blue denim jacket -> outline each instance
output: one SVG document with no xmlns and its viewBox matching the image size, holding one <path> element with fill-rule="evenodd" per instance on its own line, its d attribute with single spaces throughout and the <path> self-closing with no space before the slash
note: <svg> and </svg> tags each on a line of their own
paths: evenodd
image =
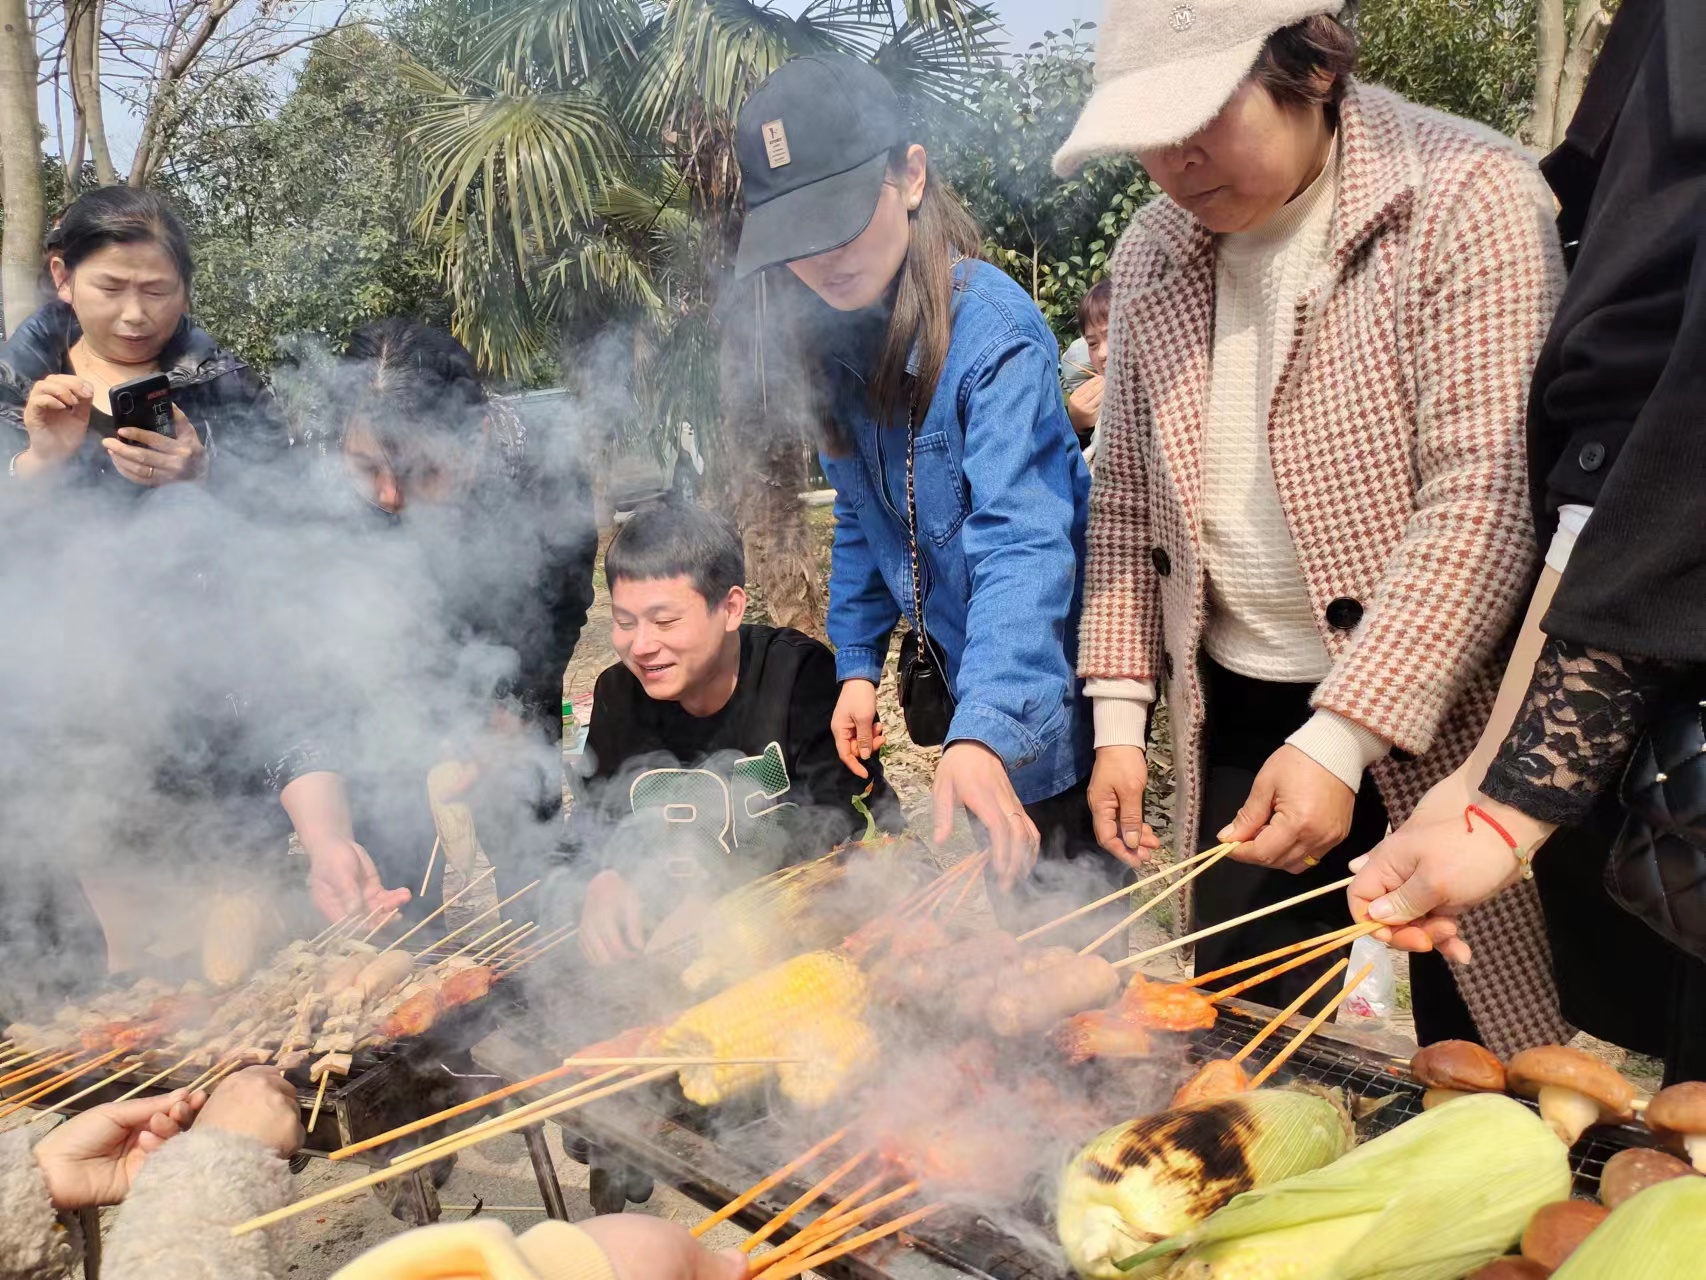
<svg viewBox="0 0 1706 1280">
<path fill-rule="evenodd" d="M 1028 294 L 993 265 L 966 261 L 957 270 L 952 341 L 941 381 L 917 437 L 915 488 L 927 631 L 944 659 L 957 705 L 947 742 L 973 739 L 1002 757 L 1020 800 L 1028 805 L 1061 793 L 1087 776 L 1091 756 L 1089 710 L 1074 672 L 1090 480 L 1059 390 L 1057 342 Z M 877 681 L 901 608 L 914 617 L 906 507 L 906 423 L 881 427 L 870 410 L 859 372 L 847 378 L 855 394 L 836 395 L 836 417 L 852 446 L 846 458 L 823 457 L 826 474 L 837 491 L 828 625 L 840 678 Z"/>
</svg>

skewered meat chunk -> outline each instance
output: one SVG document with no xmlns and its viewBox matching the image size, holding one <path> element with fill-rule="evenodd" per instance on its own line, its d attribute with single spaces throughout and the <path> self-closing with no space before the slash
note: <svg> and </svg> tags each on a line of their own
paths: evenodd
<svg viewBox="0 0 1706 1280">
<path fill-rule="evenodd" d="M 1172 1097 L 1171 1106 L 1176 1108 L 1200 1102 L 1214 1101 L 1249 1091 L 1250 1081 L 1242 1066 L 1228 1059 L 1215 1059 L 1204 1064 Z"/>
<path fill-rule="evenodd" d="M 441 991 L 435 988 L 421 991 L 407 998 L 378 1024 L 377 1031 L 383 1037 L 390 1039 L 403 1039 L 423 1034 L 433 1025 L 444 1008 Z"/>
<path fill-rule="evenodd" d="M 413 959 L 406 951 L 398 950 L 385 953 L 368 962 L 358 975 L 355 985 L 364 1001 L 370 1001 L 387 993 L 407 980 L 413 972 Z"/>
<path fill-rule="evenodd" d="M 349 1052 L 327 1053 L 312 1065 L 309 1071 L 310 1082 L 318 1083 L 321 1077 L 329 1072 L 347 1076 L 353 1066 L 353 1058 Z"/>
<path fill-rule="evenodd" d="M 1105 1004 L 1119 989 L 1120 977 L 1108 961 L 1097 955 L 1079 956 L 1072 954 L 1071 959 L 1014 979 L 988 1003 L 988 1025 L 999 1035 L 1013 1037 L 1040 1032 L 1064 1018 Z"/>
<path fill-rule="evenodd" d="M 1212 1028 L 1218 1014 L 1213 1003 L 1201 991 L 1179 984 L 1154 983 L 1139 974 L 1132 979 L 1121 999 L 1120 1007 L 1151 1029 L 1178 1032 Z"/>
<path fill-rule="evenodd" d="M 1094 1010 L 1073 1016 L 1055 1028 L 1050 1037 L 1052 1043 L 1072 1064 L 1081 1063 L 1094 1058 L 1136 1058 L 1148 1056 L 1152 1051 L 1151 1040 L 1144 1026 L 1121 1009 Z"/>
<path fill-rule="evenodd" d="M 492 968 L 485 966 L 473 966 L 455 973 L 444 981 L 441 991 L 444 1006 L 448 1008 L 472 1003 L 486 996 L 497 981 L 497 974 Z"/>
</svg>

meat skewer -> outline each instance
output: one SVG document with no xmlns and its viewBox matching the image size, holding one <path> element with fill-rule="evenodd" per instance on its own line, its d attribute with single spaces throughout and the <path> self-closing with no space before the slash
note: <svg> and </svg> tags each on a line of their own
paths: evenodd
<svg viewBox="0 0 1706 1280">
<path fill-rule="evenodd" d="M 465 923 L 439 939 L 435 946 L 442 946 L 452 939 L 494 914 L 501 914 L 502 909 L 538 886 L 542 881 L 537 879 L 526 886 L 484 910 Z"/>
<path fill-rule="evenodd" d="M 1337 949 L 1351 944 L 1358 938 L 1372 933 L 1380 926 L 1372 921 L 1345 931 L 1341 936 L 1274 966 L 1223 990 L 1209 993 L 1208 997 L 1214 1004 L 1235 997 L 1270 980 L 1323 957 Z"/>
<path fill-rule="evenodd" d="M 785 1245 L 758 1259 L 750 1268 L 749 1275 L 768 1274 L 771 1267 L 800 1258 L 822 1249 L 835 1239 L 845 1235 L 890 1205 L 914 1195 L 920 1188 L 920 1184 L 915 1181 L 906 1183 L 867 1203 L 861 1203 L 852 1197 L 831 1209 L 788 1241 Z M 866 1185 L 873 1190 L 889 1177 L 885 1174 Z"/>
<path fill-rule="evenodd" d="M 472 880 L 454 895 L 444 901 L 439 907 L 387 946 L 386 951 L 393 950 L 446 910 L 462 897 L 479 885 L 496 874 L 496 868 L 491 868 Z"/>
<path fill-rule="evenodd" d="M 883 1226 L 870 1230 L 812 1255 L 791 1261 L 772 1271 L 765 1272 L 766 1280 L 790 1280 L 867 1245 L 896 1234 L 946 1207 L 942 1202 L 935 1202 L 900 1217 Z"/>
<path fill-rule="evenodd" d="M 1219 845 L 1167 866 L 1149 876 L 1114 891 L 1094 901 L 1053 920 L 1040 925 L 1019 936 L 1017 940 L 1022 943 L 1028 942 L 1160 880 L 1166 879 L 1226 850 L 1227 846 Z"/>
<path fill-rule="evenodd" d="M 1336 940 L 1348 934 L 1360 926 L 1352 924 L 1317 936 L 1274 949 L 1266 953 L 1230 964 L 1219 969 L 1184 980 L 1182 985 L 1195 987 L 1257 967 Z"/>
<path fill-rule="evenodd" d="M 743 1210 L 757 1198 L 781 1183 L 847 1137 L 847 1129 L 843 1128 L 836 1131 L 812 1146 L 805 1152 L 765 1177 L 690 1229 L 690 1234 L 696 1238 L 702 1237 L 709 1230 Z"/>
<path fill-rule="evenodd" d="M 505 974 L 513 972 L 525 965 L 533 963 L 557 947 L 577 936 L 579 927 L 566 926 L 566 931 L 547 942 L 529 947 L 518 956 L 503 962 L 501 970 Z"/>
<path fill-rule="evenodd" d="M 1125 930 L 1161 903 L 1180 891 L 1189 883 L 1212 868 L 1231 851 L 1230 847 L 1222 847 L 1134 910 L 1092 942 L 1080 950 L 1079 954 L 1093 954 L 1111 939 Z"/>
<path fill-rule="evenodd" d="M 871 1154 L 867 1149 L 858 1152 L 838 1166 L 745 1240 L 739 1247 L 739 1252 L 748 1253 L 793 1219 L 798 1212 L 820 1198 L 867 1159 Z"/>
</svg>

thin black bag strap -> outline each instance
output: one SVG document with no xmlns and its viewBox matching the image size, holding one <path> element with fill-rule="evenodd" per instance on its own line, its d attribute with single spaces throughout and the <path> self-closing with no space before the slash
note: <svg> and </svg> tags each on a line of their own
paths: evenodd
<svg viewBox="0 0 1706 1280">
<path fill-rule="evenodd" d="M 914 624 L 920 639 L 920 656 L 927 661 L 932 660 L 925 618 L 925 605 L 921 585 L 920 554 L 918 545 L 915 488 L 915 459 L 918 428 L 918 412 L 917 389 L 914 385 L 909 411 L 906 482 L 909 544 L 909 558 L 915 615 Z"/>
</svg>

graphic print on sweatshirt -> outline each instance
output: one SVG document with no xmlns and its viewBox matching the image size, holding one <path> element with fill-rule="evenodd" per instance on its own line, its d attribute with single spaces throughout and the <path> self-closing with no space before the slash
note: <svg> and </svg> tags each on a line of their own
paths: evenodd
<svg viewBox="0 0 1706 1280">
<path fill-rule="evenodd" d="M 686 839 L 668 839 L 670 876 L 681 878 L 696 877 L 705 871 L 684 850 L 719 852 L 724 856 L 781 853 L 788 841 L 780 815 L 799 806 L 782 800 L 793 786 L 780 743 L 772 741 L 761 755 L 731 760 L 726 776 L 711 767 L 652 769 L 637 776 L 631 786 L 629 796 L 633 814 L 660 816 L 671 836 L 679 834 Z"/>
</svg>

